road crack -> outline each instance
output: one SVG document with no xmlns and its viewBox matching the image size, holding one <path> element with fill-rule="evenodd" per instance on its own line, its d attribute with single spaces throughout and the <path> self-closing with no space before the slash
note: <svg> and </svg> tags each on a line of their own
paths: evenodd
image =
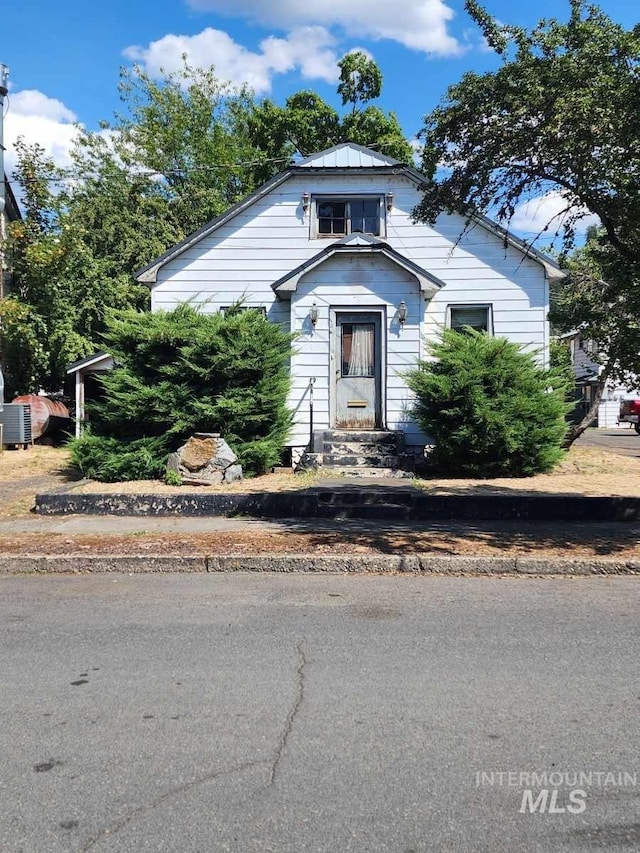
<svg viewBox="0 0 640 853">
<path fill-rule="evenodd" d="M 283 755 L 297 715 L 304 699 L 306 657 L 304 647 L 304 640 L 300 639 L 296 645 L 297 659 L 295 678 L 295 697 L 291 708 L 286 718 L 284 727 L 276 745 L 270 770 L 268 786 L 272 786 L 275 782 Z"/>
<path fill-rule="evenodd" d="M 86 853 L 102 840 L 120 831 L 137 817 L 143 816 L 160 806 L 168 800 L 201 785 L 223 776 L 240 772 L 267 764 L 266 760 L 245 762 L 230 768 L 217 770 L 198 777 L 169 790 L 164 794 L 147 803 L 133 809 L 117 821 L 86 842 L 80 849 L 80 853 Z M 283 756 L 296 718 L 304 698 L 306 659 L 304 645 L 304 639 L 300 639 L 296 645 L 297 661 L 295 675 L 295 694 L 294 701 L 286 717 L 284 726 L 277 743 L 270 763 L 268 781 L 265 789 L 274 785 Z"/>
<path fill-rule="evenodd" d="M 244 771 L 256 767 L 265 765 L 265 760 L 245 762 L 230 768 L 214 771 L 191 780 L 168 791 L 164 794 L 149 802 L 133 809 L 116 822 L 103 830 L 97 835 L 87 841 L 80 849 L 80 853 L 86 853 L 98 843 L 107 837 L 113 835 L 121 830 L 137 817 L 142 816 L 152 811 L 170 799 L 188 791 L 198 786 L 214 780 L 220 777 Z"/>
</svg>

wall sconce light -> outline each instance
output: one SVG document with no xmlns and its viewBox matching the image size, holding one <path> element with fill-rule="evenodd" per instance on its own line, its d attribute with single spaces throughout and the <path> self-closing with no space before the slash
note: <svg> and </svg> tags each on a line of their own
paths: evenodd
<svg viewBox="0 0 640 853">
<path fill-rule="evenodd" d="M 386 201 L 386 205 L 387 211 L 391 211 L 393 207 L 394 201 L 394 195 L 392 191 L 388 191 L 385 197 Z"/>
<path fill-rule="evenodd" d="M 304 214 L 306 214 L 309 210 L 310 205 L 311 197 L 309 192 L 304 192 L 302 196 L 302 200 L 301 201 Z"/>
<path fill-rule="evenodd" d="M 319 312 L 317 304 L 314 302 L 311 307 L 309 312 L 309 316 L 311 324 L 315 329 L 319 316 Z"/>
<path fill-rule="evenodd" d="M 397 312 L 397 318 L 400 326 L 403 326 L 406 321 L 407 317 L 407 306 L 405 302 L 401 301 L 398 307 Z"/>
</svg>

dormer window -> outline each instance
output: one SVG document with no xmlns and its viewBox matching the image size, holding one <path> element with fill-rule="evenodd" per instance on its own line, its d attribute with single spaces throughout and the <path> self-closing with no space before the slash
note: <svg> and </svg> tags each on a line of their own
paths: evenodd
<svg viewBox="0 0 640 853">
<path fill-rule="evenodd" d="M 362 233 L 377 236 L 381 235 L 381 214 L 382 206 L 381 197 L 376 196 L 352 198 L 317 198 L 315 205 L 316 222 L 315 237 L 322 238 L 340 237 L 355 233 Z"/>
</svg>

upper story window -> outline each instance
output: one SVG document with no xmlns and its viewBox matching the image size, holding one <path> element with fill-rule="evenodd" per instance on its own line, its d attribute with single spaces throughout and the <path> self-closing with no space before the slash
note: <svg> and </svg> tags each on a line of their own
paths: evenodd
<svg viewBox="0 0 640 853">
<path fill-rule="evenodd" d="M 477 331 L 482 331 L 492 334 L 493 330 L 491 305 L 450 305 L 448 308 L 448 324 L 450 328 L 458 331 L 462 331 L 468 327 Z"/>
<path fill-rule="evenodd" d="M 316 220 L 315 237 L 339 237 L 358 232 L 376 236 L 381 235 L 381 213 L 382 205 L 380 196 L 372 196 L 357 198 L 316 198 Z"/>
</svg>

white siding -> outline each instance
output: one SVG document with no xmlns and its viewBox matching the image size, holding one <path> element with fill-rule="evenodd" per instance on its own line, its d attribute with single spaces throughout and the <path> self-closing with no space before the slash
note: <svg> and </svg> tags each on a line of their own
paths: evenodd
<svg viewBox="0 0 640 853">
<path fill-rule="evenodd" d="M 410 430 L 409 440 L 420 440 L 419 433 L 407 420 L 408 393 L 398 372 L 412 365 L 420 354 L 422 334 L 432 339 L 445 322 L 447 304 L 492 304 L 494 331 L 546 357 L 548 342 L 548 290 L 543 266 L 512 247 L 506 247 L 500 238 L 479 225 L 461 236 L 465 222 L 458 216 L 441 216 L 433 227 L 412 222 L 411 215 L 421 196 L 409 179 L 399 175 L 326 174 L 297 174 L 161 268 L 152 291 L 152 308 L 170 308 L 187 298 L 213 312 L 243 297 L 247 305 L 264 306 L 270 319 L 289 326 L 292 309 L 291 327 L 298 332 L 315 297 L 322 313 L 314 333 L 302 335 L 293 364 L 294 388 L 291 404 L 297 410 L 295 442 L 307 443 L 308 435 L 308 378 L 314 374 L 318 379 L 315 389 L 315 416 L 318 427 L 322 416 L 329 423 L 329 306 L 385 306 L 387 321 L 386 413 L 388 426 Z M 443 281 L 445 286 L 427 303 L 418 294 L 417 282 L 411 275 L 381 256 L 332 258 L 302 278 L 291 304 L 276 297 L 270 285 L 331 244 L 328 239 L 310 239 L 311 212 L 303 213 L 302 194 L 385 194 L 390 190 L 394 192 L 394 207 L 386 216 L 381 240 Z M 409 318 L 399 337 L 388 329 L 400 300 L 408 302 Z"/>
</svg>

